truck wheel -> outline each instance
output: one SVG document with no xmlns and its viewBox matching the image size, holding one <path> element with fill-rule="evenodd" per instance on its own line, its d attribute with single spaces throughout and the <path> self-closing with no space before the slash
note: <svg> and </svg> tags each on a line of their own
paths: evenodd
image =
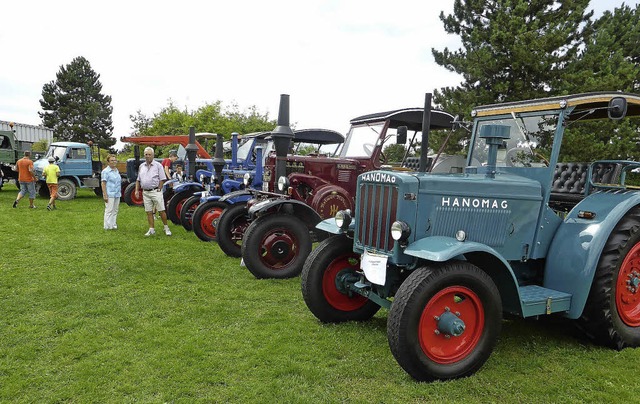
<svg viewBox="0 0 640 404">
<path fill-rule="evenodd" d="M 416 270 L 403 282 L 396 294 L 389 313 L 387 325 L 387 335 L 392 354 L 403 369 L 415 379 L 421 381 L 442 380 L 469 376 L 480 368 L 489 357 L 496 343 L 501 328 L 502 306 L 499 291 L 490 277 L 483 271 L 470 263 L 462 261 L 447 262 L 439 267 L 423 267 Z"/>
<path fill-rule="evenodd" d="M 274 213 L 259 218 L 253 221 L 247 229 L 242 242 L 242 256 L 247 269 L 257 278 L 276 278 L 281 279 L 294 277 L 300 274 L 305 260 L 311 251 L 312 244 L 308 228 L 295 216 L 286 214 Z"/>
<path fill-rule="evenodd" d="M 229 205 L 227 203 L 216 200 L 214 201 L 210 201 L 200 204 L 196 209 L 192 217 L 192 223 L 193 231 L 200 240 L 205 241 L 215 241 L 216 237 L 216 229 L 219 217 L 222 213 Z"/>
<path fill-rule="evenodd" d="M 620 350 L 626 347 L 635 347 L 640 346 L 640 215 L 640 208 L 635 208 L 622 218 L 611 233 L 605 245 L 597 266 L 592 286 L 582 315 L 578 321 L 578 326 L 596 343 Z"/>
<path fill-rule="evenodd" d="M 63 201 L 74 199 L 77 191 L 76 184 L 72 181 L 68 179 L 60 179 L 58 182 L 58 188 L 57 199 Z"/>
<path fill-rule="evenodd" d="M 201 197 L 199 194 L 193 196 L 189 198 L 184 202 L 180 211 L 180 222 L 187 232 L 192 230 L 192 217 L 195 210 L 199 205 Z"/>
<path fill-rule="evenodd" d="M 350 280 L 359 279 L 360 263 L 360 255 L 353 252 L 353 242 L 344 235 L 336 235 L 328 238 L 321 242 L 311 253 L 304 264 L 301 279 L 302 294 L 305 302 L 310 311 L 322 322 L 329 322 L 362 321 L 370 319 L 380 308 L 380 306 L 361 295 L 351 292 L 343 286 L 345 282 L 339 282 L 340 279 Z"/>
<path fill-rule="evenodd" d="M 135 193 L 135 182 L 129 184 L 126 188 L 123 194 L 123 198 L 125 203 L 130 206 L 143 206 L 144 202 L 143 201 L 142 193 L 138 194 Z"/>
<path fill-rule="evenodd" d="M 219 246 L 224 253 L 229 256 L 238 258 L 242 256 L 241 245 L 242 247 L 242 239 L 245 232 L 250 223 L 248 222 L 246 203 L 238 203 L 228 207 L 220 215 L 216 231 L 216 240 Z"/>
<path fill-rule="evenodd" d="M 181 225 L 180 218 L 180 213 L 183 205 L 186 200 L 192 196 L 194 192 L 191 190 L 186 190 L 173 195 L 169 201 L 166 210 L 167 218 L 177 225 Z"/>
</svg>

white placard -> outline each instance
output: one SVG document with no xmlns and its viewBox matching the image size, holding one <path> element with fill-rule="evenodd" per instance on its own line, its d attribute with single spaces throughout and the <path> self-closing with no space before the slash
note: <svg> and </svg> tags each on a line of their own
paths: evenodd
<svg viewBox="0 0 640 404">
<path fill-rule="evenodd" d="M 361 262 L 360 267 L 364 272 L 367 279 L 371 282 L 380 285 L 384 285 L 386 281 L 386 274 L 387 256 L 383 255 L 374 254 L 370 253 L 365 250 L 365 251 L 361 258 Z"/>
</svg>

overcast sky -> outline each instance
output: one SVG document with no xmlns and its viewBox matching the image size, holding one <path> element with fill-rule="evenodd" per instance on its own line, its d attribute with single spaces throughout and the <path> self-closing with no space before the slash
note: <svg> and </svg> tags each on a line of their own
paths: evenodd
<svg viewBox="0 0 640 404">
<path fill-rule="evenodd" d="M 449 15 L 453 10 L 453 0 L 401 0 L 389 1 L 367 0 L 279 0 L 191 1 L 138 0 L 101 2 L 61 0 L 22 0 L 3 2 L 0 29 L 2 63 L 0 69 L 0 120 L 38 125 L 42 85 L 53 80 L 60 68 L 79 56 L 87 58 L 103 83 L 103 93 L 112 96 L 114 134 L 117 138 L 131 134 L 130 116 L 138 110 L 149 116 L 166 106 L 170 98 L 179 107 L 193 109 L 218 100 L 225 105 L 236 103 L 243 109 L 253 105 L 276 120 L 280 93 L 290 94 L 291 120 L 299 128 L 324 127 L 345 133 L 350 119 L 360 115 L 405 107 L 422 106 L 425 92 L 460 83 L 460 77 L 435 64 L 430 49 L 459 48 L 458 36 L 446 34 L 438 17 L 441 11 Z M 622 4 L 623 0 L 599 0 L 591 2 L 597 16 Z M 634 6 L 639 0 L 624 3 Z"/>
</svg>

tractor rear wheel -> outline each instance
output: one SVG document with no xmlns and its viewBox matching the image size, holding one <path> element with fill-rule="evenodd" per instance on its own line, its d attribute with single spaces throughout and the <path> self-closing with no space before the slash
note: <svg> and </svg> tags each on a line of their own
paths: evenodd
<svg viewBox="0 0 640 404">
<path fill-rule="evenodd" d="M 340 280 L 350 280 L 359 279 L 360 263 L 360 255 L 353 252 L 353 242 L 344 235 L 336 235 L 323 240 L 311 253 L 304 264 L 301 279 L 302 294 L 305 302 L 310 311 L 322 322 L 333 323 L 349 321 L 364 321 L 370 319 L 381 307 L 365 297 L 350 291 L 345 286 L 345 282 Z"/>
<path fill-rule="evenodd" d="M 590 292 L 582 315 L 578 321 L 578 326 L 596 343 L 620 350 L 626 347 L 635 347 L 640 346 L 640 208 L 634 208 L 623 217 L 611 233 L 604 247 L 599 260 Z"/>
<path fill-rule="evenodd" d="M 216 231 L 216 240 L 220 248 L 226 255 L 237 258 L 242 257 L 242 240 L 247 228 L 250 224 L 247 217 L 247 212 L 246 203 L 238 203 L 230 206 L 222 212 L 219 218 L 218 225 Z"/>
<path fill-rule="evenodd" d="M 58 186 L 57 199 L 62 201 L 66 201 L 71 200 L 75 198 L 77 192 L 77 188 L 75 183 L 71 180 L 65 178 L 58 181 Z"/>
<path fill-rule="evenodd" d="M 130 206 L 143 206 L 144 202 L 143 203 L 142 191 L 138 194 L 135 193 L 135 182 L 128 184 L 123 194 L 123 198 L 125 203 Z"/>
<path fill-rule="evenodd" d="M 272 213 L 254 220 L 247 229 L 242 242 L 242 256 L 247 269 L 257 278 L 276 278 L 281 279 L 294 277 L 300 275 L 304 263 L 312 248 L 311 238 L 307 226 L 296 217 L 292 215 L 279 213 Z"/>
<path fill-rule="evenodd" d="M 199 239 L 207 242 L 216 240 L 216 230 L 219 218 L 223 211 L 229 206 L 227 203 L 215 200 L 213 201 L 208 201 L 199 205 L 195 210 L 192 217 L 192 227 L 194 232 Z"/>
<path fill-rule="evenodd" d="M 180 222 L 187 232 L 192 230 L 192 219 L 194 211 L 198 207 L 200 203 L 201 195 L 199 194 L 191 197 L 186 200 L 182 206 L 180 213 Z"/>
<path fill-rule="evenodd" d="M 497 341 L 501 326 L 502 316 L 502 306 L 499 291 L 490 277 L 478 267 L 463 261 L 452 261 L 436 267 L 424 267 L 416 269 L 402 284 L 396 294 L 389 313 L 387 325 L 387 335 L 391 351 L 402 368 L 418 381 L 444 380 L 468 376 L 477 371 L 489 357 Z"/>
<path fill-rule="evenodd" d="M 186 190 L 175 194 L 171 198 L 166 209 L 167 218 L 171 220 L 174 224 L 179 225 L 181 224 L 180 219 L 180 213 L 183 205 L 187 199 L 193 196 L 194 191 L 190 190 Z"/>
</svg>

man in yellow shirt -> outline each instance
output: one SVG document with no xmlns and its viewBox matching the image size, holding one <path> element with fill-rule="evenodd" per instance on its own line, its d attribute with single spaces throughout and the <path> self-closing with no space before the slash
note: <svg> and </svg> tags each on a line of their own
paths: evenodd
<svg viewBox="0 0 640 404">
<path fill-rule="evenodd" d="M 43 169 L 43 174 L 46 180 L 50 195 L 50 199 L 47 208 L 48 210 L 57 209 L 55 203 L 55 199 L 57 198 L 58 182 L 58 178 L 60 175 L 60 169 L 58 165 L 54 164 L 55 160 L 53 157 L 49 157 L 48 160 L 49 164 Z"/>
</svg>

